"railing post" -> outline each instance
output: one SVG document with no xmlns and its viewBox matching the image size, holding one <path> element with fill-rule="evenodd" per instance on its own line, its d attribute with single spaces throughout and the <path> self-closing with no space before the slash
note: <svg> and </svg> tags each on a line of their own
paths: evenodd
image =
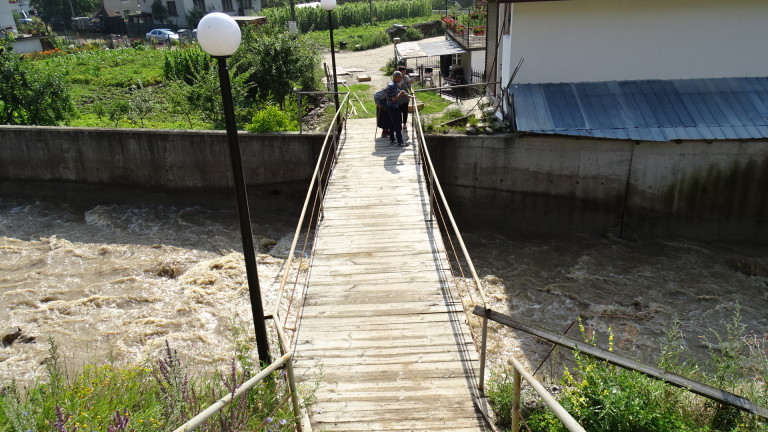
<svg viewBox="0 0 768 432">
<path fill-rule="evenodd" d="M 296 431 L 302 432 L 301 415 L 300 406 L 297 393 L 297 389 L 294 376 L 293 365 L 292 367 L 293 357 L 286 364 L 286 371 L 288 380 L 289 390 L 291 393 L 292 402 L 295 420 L 296 422 Z"/>
<path fill-rule="evenodd" d="M 520 416 L 521 382 L 521 374 L 516 368 L 513 373 L 514 378 L 513 407 L 512 408 L 512 431 L 516 432 L 519 431 Z"/>
<path fill-rule="evenodd" d="M 484 382 L 485 368 L 486 356 L 487 342 L 488 320 L 487 315 L 484 314 L 483 319 L 482 333 L 481 340 L 480 365 L 479 390 L 484 393 Z"/>
</svg>

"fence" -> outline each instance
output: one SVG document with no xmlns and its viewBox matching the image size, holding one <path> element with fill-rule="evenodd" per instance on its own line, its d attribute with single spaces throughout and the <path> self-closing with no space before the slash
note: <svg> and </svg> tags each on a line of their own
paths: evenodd
<svg viewBox="0 0 768 432">
<path fill-rule="evenodd" d="M 447 35 L 466 49 L 485 48 L 486 46 L 486 36 L 484 31 L 482 34 L 475 34 L 472 30 L 467 27 L 462 31 L 455 30 L 447 26 L 445 31 Z"/>
<path fill-rule="evenodd" d="M 287 260 L 284 265 L 279 291 L 271 317 L 278 335 L 281 357 L 265 368 L 238 388 L 197 415 L 173 432 L 186 432 L 194 430 L 218 413 L 222 408 L 243 395 L 250 389 L 280 368 L 284 367 L 290 395 L 280 403 L 278 408 L 290 398 L 296 424 L 296 430 L 302 432 L 301 413 L 293 368 L 293 357 L 295 350 L 293 338 L 300 315 L 299 307 L 293 305 L 300 301 L 307 286 L 307 280 L 309 273 L 305 271 L 311 262 L 313 255 L 312 240 L 315 226 L 322 212 L 323 198 L 332 169 L 335 164 L 341 144 L 342 131 L 346 125 L 347 110 L 349 106 L 349 94 L 347 94 L 337 110 L 326 135 L 311 181 Z M 304 239 L 299 260 L 294 260 L 299 238 L 304 232 Z M 296 274 L 290 294 L 290 298 L 286 298 L 289 278 Z M 292 327 L 287 327 L 288 319 L 293 319 Z M 290 340 L 286 334 L 286 330 L 293 332 Z M 298 281 L 303 273 L 305 278 L 302 284 Z"/>
</svg>

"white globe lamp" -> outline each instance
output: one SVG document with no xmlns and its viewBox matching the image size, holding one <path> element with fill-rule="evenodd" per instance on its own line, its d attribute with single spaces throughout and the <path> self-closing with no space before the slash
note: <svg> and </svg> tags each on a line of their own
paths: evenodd
<svg viewBox="0 0 768 432">
<path fill-rule="evenodd" d="M 199 22 L 197 31 L 198 41 L 204 51 L 215 57 L 227 57 L 232 55 L 238 48 L 241 42 L 241 31 L 239 26 L 235 20 L 229 15 L 219 12 L 214 12 L 206 15 Z"/>
<path fill-rule="evenodd" d="M 324 10 L 329 11 L 331 11 L 335 9 L 336 5 L 336 0 L 321 0 L 321 6 Z"/>
</svg>

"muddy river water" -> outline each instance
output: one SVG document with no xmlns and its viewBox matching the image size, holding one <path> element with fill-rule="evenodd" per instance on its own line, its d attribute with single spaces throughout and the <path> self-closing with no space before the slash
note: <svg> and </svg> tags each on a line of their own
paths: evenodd
<svg viewBox="0 0 768 432">
<path fill-rule="evenodd" d="M 230 334 L 233 321 L 250 329 L 250 313 L 236 212 L 190 207 L 135 205 L 77 205 L 49 200 L 0 198 L 0 332 L 21 327 L 23 334 L 37 338 L 35 343 L 16 343 L 0 349 L 0 383 L 13 379 L 28 381 L 43 371 L 48 336 L 54 337 L 69 365 L 75 367 L 85 362 L 140 361 L 160 348 L 165 340 L 200 363 L 213 364 L 229 360 L 233 351 Z M 635 243 L 612 238 L 571 236 L 563 239 L 524 239 L 505 237 L 496 233 L 470 232 L 465 239 L 495 308 L 558 332 L 579 316 L 590 326 L 602 331 L 612 326 L 620 350 L 652 361 L 665 326 L 676 316 L 681 322 L 691 356 L 703 357 L 707 353 L 699 335 L 710 334 L 708 328 L 721 329 L 739 304 L 749 331 L 764 335 L 768 330 L 768 247 L 712 245 L 670 240 Z M 259 269 L 266 311 L 271 310 L 279 275 L 298 215 L 254 209 L 254 233 L 259 249 Z M 490 342 L 495 364 L 513 352 L 534 365 L 550 349 L 499 327 Z M 578 336 L 575 328 L 568 334 Z"/>
</svg>

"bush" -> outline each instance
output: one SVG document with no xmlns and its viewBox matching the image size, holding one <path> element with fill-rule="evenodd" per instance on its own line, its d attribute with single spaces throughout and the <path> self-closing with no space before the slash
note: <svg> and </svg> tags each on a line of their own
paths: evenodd
<svg viewBox="0 0 768 432">
<path fill-rule="evenodd" d="M 286 97 L 291 93 L 294 86 L 303 89 L 313 89 L 317 87 L 319 80 L 318 74 L 321 50 L 310 41 L 304 38 L 296 38 L 291 34 L 267 27 L 248 30 L 244 31 L 242 47 L 233 55 L 233 62 L 241 73 L 249 87 L 249 94 L 256 100 L 271 100 L 277 104 L 282 106 Z"/>
<path fill-rule="evenodd" d="M 261 133 L 272 132 L 299 131 L 299 126 L 295 116 L 292 117 L 290 113 L 280 110 L 277 106 L 271 105 L 268 106 L 256 112 L 253 117 L 251 123 L 246 126 L 246 130 L 250 132 Z"/>
<path fill-rule="evenodd" d="M 410 27 L 406 29 L 405 34 L 403 38 L 401 38 L 403 42 L 410 41 L 415 41 L 420 40 L 424 38 L 424 34 L 419 30 L 415 28 L 411 27 Z"/>
<path fill-rule="evenodd" d="M 164 64 L 164 76 L 166 81 L 177 80 L 182 80 L 189 85 L 194 84 L 196 76 L 209 70 L 213 67 L 214 61 L 212 57 L 206 53 L 198 45 L 194 45 L 189 47 L 172 50 L 166 54 Z"/>
<path fill-rule="evenodd" d="M 67 120 L 73 115 L 74 109 L 68 89 L 63 82 L 61 73 L 57 71 L 38 70 L 30 67 L 29 61 L 23 59 L 12 51 L 12 42 L 8 40 L 0 40 L 0 124 L 33 125 L 54 125 Z"/>
</svg>

